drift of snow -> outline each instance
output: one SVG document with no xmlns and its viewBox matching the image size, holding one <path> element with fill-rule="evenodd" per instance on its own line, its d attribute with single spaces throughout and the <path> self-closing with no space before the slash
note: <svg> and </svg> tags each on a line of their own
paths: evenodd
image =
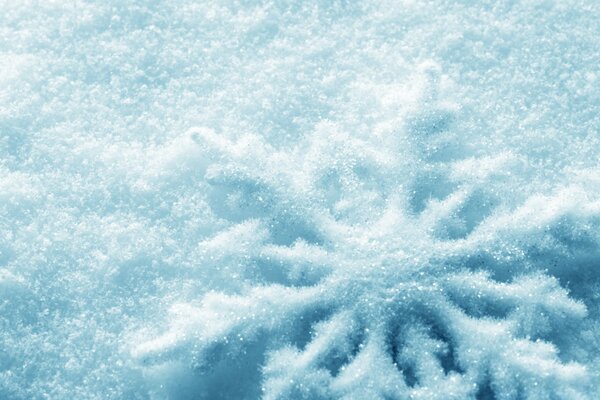
<svg viewBox="0 0 600 400">
<path fill-rule="evenodd" d="M 600 273 L 600 145 L 598 21 L 600 6 L 591 1 L 371 2 L 152 2 L 130 1 L 0 2 L 0 399 L 594 399 L 600 395 Z"/>
</svg>

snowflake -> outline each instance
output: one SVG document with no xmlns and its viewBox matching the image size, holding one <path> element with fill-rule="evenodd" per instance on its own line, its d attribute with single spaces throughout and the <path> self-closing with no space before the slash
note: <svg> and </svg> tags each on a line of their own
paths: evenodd
<svg viewBox="0 0 600 400">
<path fill-rule="evenodd" d="M 324 120 L 310 133 L 288 146 L 274 147 L 255 134 L 230 139 L 207 128 L 194 128 L 187 133 L 206 159 L 205 178 L 211 188 L 207 198 L 214 213 L 228 222 L 228 228 L 199 244 L 199 248 L 229 279 L 219 291 L 206 292 L 198 302 L 173 304 L 168 330 L 136 346 L 134 353 L 148 369 L 179 362 L 190 370 L 200 397 L 287 399 L 456 399 L 479 398 L 515 399 L 584 398 L 589 374 L 581 364 L 560 358 L 559 348 L 574 325 L 586 317 L 586 306 L 572 299 L 556 278 L 529 261 L 531 248 L 550 238 L 540 226 L 557 227 L 577 204 L 565 202 L 566 193 L 533 197 L 513 208 L 503 201 L 509 194 L 503 185 L 524 162 L 517 154 L 447 157 L 458 138 L 451 125 L 461 110 L 443 94 L 445 78 L 437 66 L 426 62 L 406 84 L 393 86 L 365 85 L 364 91 L 376 90 L 383 112 L 380 124 L 367 130 L 355 129 L 350 133 L 340 124 Z M 551 213 L 544 214 L 536 204 L 557 203 Z"/>
</svg>

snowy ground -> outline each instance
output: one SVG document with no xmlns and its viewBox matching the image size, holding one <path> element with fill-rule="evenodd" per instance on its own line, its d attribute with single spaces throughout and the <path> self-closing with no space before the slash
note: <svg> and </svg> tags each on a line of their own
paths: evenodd
<svg viewBox="0 0 600 400">
<path fill-rule="evenodd" d="M 600 397 L 600 156 L 600 3 L 592 0 L 454 1 L 156 1 L 46 1 L 0 0 L 0 399 L 16 399 L 595 399 Z"/>
</svg>

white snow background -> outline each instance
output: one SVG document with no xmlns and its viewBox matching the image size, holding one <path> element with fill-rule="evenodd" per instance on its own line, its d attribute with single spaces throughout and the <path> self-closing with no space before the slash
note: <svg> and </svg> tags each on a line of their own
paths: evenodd
<svg viewBox="0 0 600 400">
<path fill-rule="evenodd" d="M 369 1 L 46 1 L 0 0 L 0 399 L 388 399 L 598 399 L 600 392 L 600 2 L 592 0 Z"/>
</svg>

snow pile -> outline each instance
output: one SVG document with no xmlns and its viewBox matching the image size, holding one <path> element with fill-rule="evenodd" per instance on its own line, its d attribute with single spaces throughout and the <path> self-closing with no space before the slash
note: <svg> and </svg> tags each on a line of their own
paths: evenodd
<svg viewBox="0 0 600 400">
<path fill-rule="evenodd" d="M 475 6 L 452 1 L 336 2 L 316 5 L 305 2 L 129 2 L 0 2 L 0 253 L 0 398 L 13 399 L 548 399 L 592 399 L 600 395 L 600 274 L 600 197 L 598 64 L 599 5 L 584 1 L 479 2 Z"/>
</svg>

